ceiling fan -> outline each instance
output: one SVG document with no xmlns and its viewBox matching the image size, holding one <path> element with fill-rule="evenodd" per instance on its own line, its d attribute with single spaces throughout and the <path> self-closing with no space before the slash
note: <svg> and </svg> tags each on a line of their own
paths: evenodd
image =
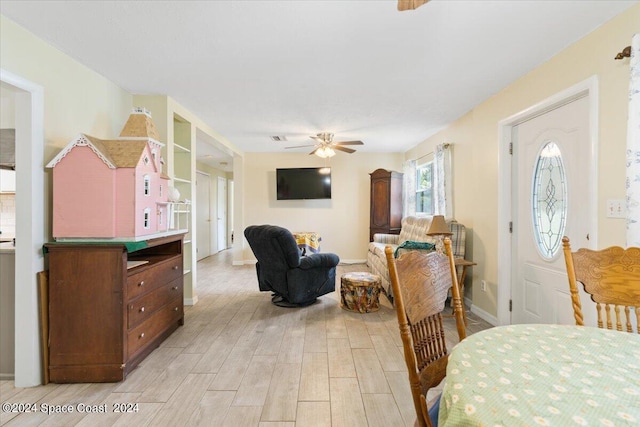
<svg viewBox="0 0 640 427">
<path fill-rule="evenodd" d="M 335 156 L 335 150 L 353 154 L 356 150 L 346 147 L 349 145 L 363 145 L 363 141 L 352 141 L 334 142 L 333 139 L 334 133 L 325 132 L 309 137 L 319 142 L 315 144 L 310 144 L 306 145 L 285 147 L 286 149 L 308 147 L 315 147 L 309 154 L 312 155 L 316 155 L 323 158 Z"/>
</svg>

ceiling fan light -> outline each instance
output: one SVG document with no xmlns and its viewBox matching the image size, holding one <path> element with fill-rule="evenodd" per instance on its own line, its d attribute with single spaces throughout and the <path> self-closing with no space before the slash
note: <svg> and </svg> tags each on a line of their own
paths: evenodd
<svg viewBox="0 0 640 427">
<path fill-rule="evenodd" d="M 336 154 L 334 150 L 330 147 L 325 146 L 318 149 L 315 153 L 318 157 L 323 158 L 328 158 L 333 156 Z"/>
</svg>

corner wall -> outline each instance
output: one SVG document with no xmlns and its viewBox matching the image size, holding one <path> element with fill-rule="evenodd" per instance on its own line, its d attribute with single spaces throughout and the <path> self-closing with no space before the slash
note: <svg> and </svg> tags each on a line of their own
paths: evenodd
<svg viewBox="0 0 640 427">
<path fill-rule="evenodd" d="M 432 151 L 437 144 L 447 142 L 454 143 L 453 160 L 455 218 L 470 228 L 471 259 L 479 264 L 472 269 L 474 283 L 479 283 L 483 278 L 488 284 L 487 292 L 481 292 L 478 287 L 473 286 L 473 305 L 496 318 L 498 286 L 510 286 L 510 283 L 498 283 L 498 122 L 526 109 L 594 75 L 599 79 L 599 126 L 597 218 L 599 239 L 597 246 L 602 248 L 613 245 L 625 245 L 625 224 L 623 220 L 607 218 L 605 209 L 606 199 L 625 199 L 625 161 L 629 74 L 629 60 L 615 61 L 614 55 L 630 44 L 632 35 L 640 30 L 640 4 L 637 4 L 595 30 L 528 74 L 484 102 L 440 132 L 405 153 L 405 159 L 415 158 Z"/>
</svg>

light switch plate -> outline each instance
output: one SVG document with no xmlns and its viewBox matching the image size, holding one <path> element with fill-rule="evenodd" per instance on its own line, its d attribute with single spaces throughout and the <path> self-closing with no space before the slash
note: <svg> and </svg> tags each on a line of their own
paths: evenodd
<svg viewBox="0 0 640 427">
<path fill-rule="evenodd" d="M 624 199 L 607 199 L 607 217 L 612 218 L 626 218 L 627 215 L 626 202 Z"/>
</svg>

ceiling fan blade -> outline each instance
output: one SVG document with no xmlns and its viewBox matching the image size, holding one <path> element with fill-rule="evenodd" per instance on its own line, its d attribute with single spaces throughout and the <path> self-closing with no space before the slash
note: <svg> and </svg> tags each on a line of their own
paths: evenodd
<svg viewBox="0 0 640 427">
<path fill-rule="evenodd" d="M 355 141 L 347 141 L 339 142 L 335 143 L 336 146 L 355 145 L 363 145 L 365 144 L 361 141 L 357 140 Z"/>
<path fill-rule="evenodd" d="M 284 147 L 285 149 L 298 148 L 313 147 L 316 145 L 314 144 L 309 144 L 305 145 L 295 146 Z"/>
<path fill-rule="evenodd" d="M 320 147 L 317 147 L 317 148 L 313 150 L 313 151 L 309 153 L 309 155 L 313 155 L 317 152 Z"/>
<path fill-rule="evenodd" d="M 412 10 L 413 10 L 428 2 L 430 0 L 398 0 L 398 3 L 397 8 L 399 11 Z"/>
<path fill-rule="evenodd" d="M 335 146 L 330 147 L 336 150 L 342 151 L 348 153 L 354 153 L 356 150 L 344 147 L 337 145 L 333 145 Z"/>
</svg>

